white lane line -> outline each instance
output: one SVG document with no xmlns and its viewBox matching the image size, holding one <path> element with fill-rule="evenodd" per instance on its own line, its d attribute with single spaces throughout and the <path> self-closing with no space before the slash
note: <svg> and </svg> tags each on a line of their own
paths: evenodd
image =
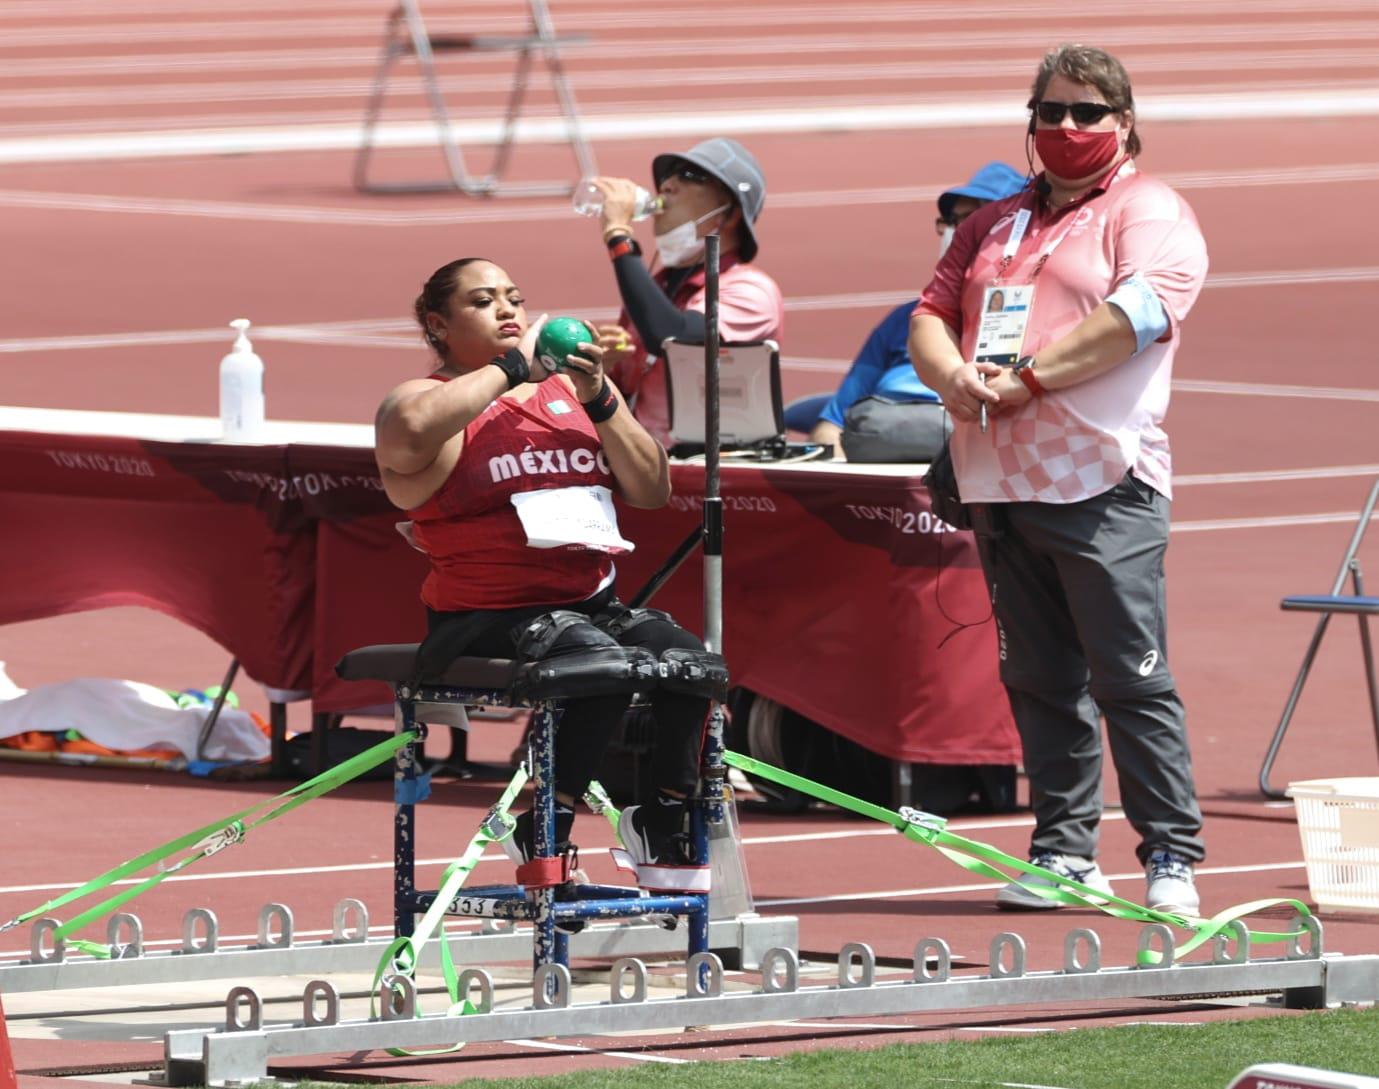
<svg viewBox="0 0 1379 1089">
<path fill-rule="evenodd" d="M 895 101 L 893 97 L 866 104 L 829 105 L 828 100 L 783 99 L 775 106 L 762 99 L 755 109 L 741 109 L 741 99 L 705 104 L 693 113 L 672 113 L 659 108 L 639 114 L 585 111 L 581 127 L 592 140 L 665 139 L 694 135 L 896 130 L 1013 125 L 1023 122 L 1024 113 L 1017 96 L 983 101 Z M 0 163 L 73 161 L 262 152 L 353 150 L 361 144 L 362 130 L 360 123 L 268 124 L 229 129 L 230 119 L 204 119 L 217 127 L 171 131 L 111 132 L 60 137 L 45 124 L 46 134 L 0 140 Z M 1276 84 L 1225 93 L 1168 93 L 1144 97 L 1137 113 L 1145 122 L 1379 116 L 1379 86 L 1357 82 L 1319 90 L 1314 82 L 1285 90 Z M 437 145 L 440 133 L 433 121 L 380 124 L 376 132 L 378 146 L 388 148 Z M 519 143 L 564 141 L 566 125 L 561 117 L 532 117 L 517 124 L 516 139 Z M 500 133 L 499 121 L 455 121 L 452 136 L 462 144 L 494 144 Z"/>
<path fill-rule="evenodd" d="M 287 205 L 243 202 L 0 189 L 0 206 L 90 212 L 390 228 L 482 223 L 571 222 L 567 201 L 446 209 L 416 210 Z M 1321 165 L 1313 168 L 1268 168 L 1158 175 L 1178 189 L 1270 187 L 1379 181 L 1379 163 Z M 825 207 L 931 203 L 946 188 L 945 184 L 921 186 L 886 187 L 790 192 L 772 195 L 772 211 L 817 209 Z M 1210 287 L 1237 287 L 1276 283 L 1279 272 L 1219 274 L 1210 279 Z M 1344 279 L 1358 281 L 1375 278 L 1374 268 L 1347 269 Z M 1309 270 L 1316 275 L 1329 270 Z"/>
<path fill-rule="evenodd" d="M 991 124 L 1014 124 L 1021 96 L 1015 87 L 1005 94 L 955 106 L 952 93 L 912 90 L 855 90 L 850 80 L 842 92 L 793 94 L 784 89 L 764 88 L 753 97 L 699 97 L 701 112 L 714 115 L 720 123 L 741 124 L 744 131 L 773 132 L 771 119 L 783 112 L 793 118 L 791 131 L 832 131 L 836 123 L 820 129 L 809 126 L 806 116 L 827 116 L 837 110 L 893 110 L 904 106 L 920 110 L 921 127 L 952 127 L 969 117 Z M 258 132 L 288 126 L 324 133 L 327 140 L 337 139 L 341 131 L 357 130 L 362 108 L 274 108 L 252 113 L 211 111 L 196 114 L 166 113 L 118 118 L 21 120 L 0 124 L 0 147 L 10 140 L 74 139 L 115 139 L 125 136 Z M 1374 79 L 1301 80 L 1236 81 L 1217 108 L 1232 117 L 1311 117 L 1317 114 L 1348 116 L 1376 113 L 1361 98 L 1379 90 Z M 667 118 L 667 104 L 640 96 L 588 104 L 582 111 L 583 130 L 609 131 L 609 139 L 664 135 L 658 120 Z M 1152 120 L 1201 120 L 1200 88 L 1194 85 L 1154 89 L 1137 113 Z M 433 144 L 437 135 L 430 108 L 417 99 L 415 106 L 401 103 L 389 111 L 377 135 L 380 141 L 431 134 L 421 145 Z M 565 141 L 565 123 L 553 104 L 532 106 L 515 132 L 518 142 Z M 455 121 L 451 131 L 472 136 L 475 143 L 493 143 L 501 127 L 493 122 Z M 843 130 L 869 131 L 888 128 L 884 117 L 846 120 Z M 472 108 L 469 115 L 495 116 L 500 103 Z M 400 138 L 398 125 L 420 126 Z M 1276 98 L 1278 106 L 1260 106 L 1259 99 Z M 900 131 L 913 127 L 902 112 Z M 682 125 L 694 126 L 694 116 L 681 116 Z M 962 109 L 961 117 L 949 116 L 952 109 Z"/>
<path fill-rule="evenodd" d="M 203 73 L 352 70 L 350 74 L 371 73 L 378 62 L 378 49 L 353 47 L 313 48 L 309 43 L 300 48 L 153 53 L 139 52 L 114 55 L 10 58 L 0 72 L 0 81 L 51 77 L 157 75 L 193 72 Z M 1028 59 L 1009 60 L 990 55 L 978 62 L 949 60 L 952 47 L 945 34 L 862 32 L 846 35 L 772 35 L 768 52 L 780 56 L 872 54 L 883 48 L 888 55 L 917 54 L 925 58 L 928 72 L 943 78 L 972 73 L 974 64 L 989 84 L 993 77 L 1016 74 L 1022 83 L 1028 76 Z M 1343 48 L 1314 47 L 1254 52 L 1211 49 L 1188 55 L 1173 47 L 1162 53 L 1137 52 L 1134 64 L 1138 79 L 1146 73 L 1216 71 L 1246 62 L 1250 68 L 1325 71 L 1360 60 L 1367 53 L 1348 41 Z M 620 37 L 617 43 L 623 57 L 636 62 L 656 62 L 669 57 L 763 56 L 761 37 L 745 35 L 732 39 L 678 35 L 671 40 L 661 37 Z M 1252 37 L 1251 43 L 1289 45 L 1291 29 L 1285 26 Z M 605 47 L 595 40 L 585 45 L 571 43 L 561 51 L 574 60 Z M 477 54 L 465 60 L 470 64 L 507 64 L 501 56 Z M 1180 45 L 1178 40 L 1159 44 Z"/>
<path fill-rule="evenodd" d="M 167 878 L 165 883 L 199 881 L 236 880 L 348 872 L 391 871 L 394 865 L 390 860 L 378 862 L 236 871 L 202 874 L 181 874 Z M 837 840 L 896 835 L 890 827 L 863 828 L 821 832 L 744 837 L 741 842 L 746 846 Z M 957 832 L 1004 828 L 1030 827 L 1034 822 L 1031 817 L 1013 817 L 989 821 L 953 822 L 948 826 Z M 0 887 L 0 894 L 40 892 L 59 892 L 78 887 L 85 881 Z M 416 867 L 445 866 L 455 861 L 447 858 L 417 859 Z M 505 854 L 495 853 L 481 856 L 480 862 L 510 861 Z M 138 884 L 144 878 L 128 878 L 112 883 L 112 887 Z M 586 848 L 581 853 L 587 856 L 606 854 L 609 848 Z M 1104 819 L 1120 819 L 1120 814 L 1108 813 Z"/>
<path fill-rule="evenodd" d="M 0 22 L 50 20 L 59 27 L 69 20 L 114 17 L 147 18 L 188 15 L 187 6 L 174 0 L 144 0 L 134 12 L 126 4 L 65 1 L 59 8 L 49 0 L 9 0 L 0 10 Z M 951 24 L 957 16 L 980 21 L 988 18 L 1042 20 L 1049 16 L 1040 6 L 1018 6 L 1002 0 L 983 3 L 972 0 L 957 11 L 944 2 L 913 5 L 910 18 Z M 1240 16 L 1239 0 L 1157 0 L 1154 11 L 1162 18 L 1166 14 Z M 292 6 L 295 15 L 337 17 L 344 11 L 363 11 L 376 16 L 380 11 L 376 0 L 299 0 Z M 219 16 L 234 16 L 257 12 L 280 16 L 283 6 L 273 0 L 221 0 L 215 7 Z M 1372 0 L 1329 0 L 1308 5 L 1309 15 L 1372 12 Z M 1105 15 L 1104 2 L 1074 2 L 1059 5 L 1058 14 L 1063 18 Z M 1273 12 L 1295 14 L 1296 0 L 1251 0 L 1250 15 L 1254 17 Z M 625 12 L 623 5 L 600 8 L 597 4 L 560 4 L 566 18 L 578 18 L 586 11 Z M 707 10 L 715 6 L 774 10 L 768 5 L 742 3 L 738 0 L 701 0 L 699 7 Z M 644 0 L 638 10 L 677 13 L 681 8 L 676 0 Z M 468 0 L 466 10 L 490 9 L 511 10 L 511 0 Z"/>
<path fill-rule="evenodd" d="M 419 346 L 414 321 L 403 318 L 384 318 L 349 321 L 255 326 L 251 332 L 255 339 L 356 345 L 394 349 L 405 344 Z M 231 336 L 223 327 L 197 329 L 0 339 L 0 353 L 12 353 L 220 342 Z M 1364 401 L 1379 401 L 1379 390 L 1181 379 L 1174 382 L 1174 389 L 1185 392 Z M 784 306 L 787 312 L 835 311 L 897 305 L 915 299 L 914 289 L 787 297 Z M 1307 269 L 1251 274 L 1256 286 L 1307 285 L 1330 282 L 1355 282 L 1362 279 L 1379 280 L 1379 267 L 1356 269 Z M 616 315 L 614 307 L 563 304 L 551 307 L 551 312 L 575 312 L 597 321 Z M 797 369 L 832 372 L 850 365 L 850 361 L 805 357 Z M 1211 277 L 1206 287 L 1216 286 Z"/>
<path fill-rule="evenodd" d="M 295 13 L 251 20 L 144 23 L 83 22 L 69 27 L 22 27 L 6 30 L 4 48 L 95 44 L 253 40 L 319 40 L 353 38 L 372 43 L 378 40 L 383 29 L 382 18 L 321 16 L 301 18 Z M 1106 28 L 1097 38 L 1107 42 L 1128 41 L 1143 45 L 1180 43 L 1188 33 L 1195 44 L 1256 42 L 1270 40 L 1355 42 L 1372 38 L 1376 32 L 1371 20 L 1299 23 L 1252 20 L 1188 28 L 1165 21 Z M 1039 9 L 1004 10 L 1001 30 L 970 31 L 954 28 L 952 12 L 942 12 L 930 4 L 876 2 L 867 7 L 870 23 L 943 21 L 942 43 L 951 51 L 967 47 L 1003 47 L 1010 50 L 1024 44 L 1048 45 L 1050 30 L 1045 26 L 1011 29 L 1009 19 L 1017 13 L 1038 24 L 1048 19 Z M 799 6 L 761 4 L 719 8 L 676 9 L 675 26 L 689 28 L 857 25 L 857 11 L 850 4 Z M 611 7 L 581 12 L 565 25 L 565 33 L 607 30 L 664 30 L 668 14 L 664 11 Z M 525 34 L 531 30 L 529 17 L 509 11 L 484 17 L 484 34 Z M 437 16 L 433 10 L 426 22 L 430 33 L 473 33 L 472 18 Z"/>
<path fill-rule="evenodd" d="M 736 68 L 695 66 L 573 71 L 569 77 L 576 92 L 646 90 L 654 87 L 753 86 L 786 83 L 817 86 L 826 83 L 843 83 L 859 90 L 869 83 L 922 82 L 980 76 L 990 84 L 1003 76 L 1024 77 L 1028 72 L 1028 60 L 1012 56 L 1003 60 L 942 61 L 930 58 L 876 62 L 861 66 L 854 62 L 758 64 Z M 85 107 L 138 106 L 198 103 L 290 102 L 297 105 L 341 99 L 364 100 L 373 82 L 362 74 L 332 79 L 245 79 L 210 82 L 124 84 L 0 91 L 0 109 L 36 111 Z M 1137 57 L 1135 63 L 1137 81 L 1150 71 L 1291 71 L 1301 68 L 1339 74 L 1352 67 L 1370 71 L 1379 66 L 1379 49 L 1267 52 L 1232 52 L 1188 55 L 1170 54 L 1153 63 Z M 441 92 L 458 100 L 474 95 L 508 93 L 512 84 L 509 72 L 496 70 L 485 73 L 440 78 Z M 399 86 L 393 101 L 414 106 L 424 102 L 424 89 L 414 81 Z M 772 47 L 775 58 L 796 58 L 799 53 L 776 41 Z M 761 57 L 761 44 L 738 43 L 739 51 Z M 844 51 L 835 40 L 814 41 L 832 53 Z M 637 48 L 633 43 L 618 43 L 625 56 Z M 675 54 L 703 57 L 676 44 Z"/>
<path fill-rule="evenodd" d="M 692 1060 L 655 1054 L 608 1050 L 547 1040 L 515 1039 L 506 1041 L 512 1045 L 559 1052 L 589 1053 L 635 1061 L 679 1065 L 688 1063 Z"/>
<path fill-rule="evenodd" d="M 863 900 L 883 901 L 960 893 L 995 890 L 1004 886 L 1005 882 L 984 882 L 956 885 L 923 887 L 836 894 L 826 896 L 779 899 L 755 899 L 756 907 L 776 907 L 849 902 Z M 1252 865 L 1213 867 L 1198 867 L 1195 871 L 1197 877 L 1225 874 L 1270 872 L 1305 868 L 1305 863 L 1300 860 L 1295 862 L 1271 863 Z M 1144 875 L 1141 871 L 1107 874 L 1108 881 L 1144 881 Z M 1123 820 L 1123 814 L 1106 814 L 1103 820 L 1114 816 Z"/>
<path fill-rule="evenodd" d="M 1226 473 L 1174 475 L 1172 484 L 1175 488 L 1187 486 L 1281 482 L 1295 480 L 1327 479 L 1379 475 L 1379 463 L 1366 465 L 1330 466 L 1311 469 L 1277 470 Z"/>
<path fill-rule="evenodd" d="M 1346 511 L 1264 517 L 1204 520 L 1173 522 L 1170 527 L 1170 533 L 1180 533 L 1243 529 L 1284 528 L 1342 523 L 1353 524 L 1357 519 L 1356 511 Z M 1377 511 L 1374 518 L 1379 518 Z"/>
<path fill-rule="evenodd" d="M 1379 401 L 1379 390 L 1338 387 L 1321 387 L 1275 384 L 1179 379 L 1172 383 L 1173 391 L 1251 396 L 1282 397 L 1293 399 L 1315 399 L 1372 402 Z"/>
</svg>

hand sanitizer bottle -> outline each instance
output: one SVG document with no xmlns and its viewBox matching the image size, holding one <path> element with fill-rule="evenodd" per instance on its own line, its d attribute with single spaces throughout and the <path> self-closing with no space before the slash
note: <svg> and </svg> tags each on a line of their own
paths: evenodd
<svg viewBox="0 0 1379 1089">
<path fill-rule="evenodd" d="M 253 351 L 246 333 L 251 324 L 248 319 L 239 318 L 229 323 L 239 333 L 231 351 L 221 360 L 219 378 L 222 436 L 225 440 L 246 442 L 256 440 L 262 431 L 265 415 L 265 404 L 263 384 L 264 366 L 262 361 Z"/>
</svg>

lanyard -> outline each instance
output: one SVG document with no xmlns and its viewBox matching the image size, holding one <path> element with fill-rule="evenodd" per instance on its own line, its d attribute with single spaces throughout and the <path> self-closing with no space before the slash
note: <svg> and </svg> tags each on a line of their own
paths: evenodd
<svg viewBox="0 0 1379 1089">
<path fill-rule="evenodd" d="M 1004 279 L 1021 245 L 1032 217 L 1032 209 L 1022 208 L 1016 212 L 1009 237 L 1003 248 L 1001 260 L 993 282 L 999 282 Z M 1067 216 L 1069 223 L 1058 235 L 1039 255 L 1029 277 L 1030 282 L 1035 279 L 1054 252 L 1071 233 L 1077 223 L 1080 210 Z"/>
</svg>

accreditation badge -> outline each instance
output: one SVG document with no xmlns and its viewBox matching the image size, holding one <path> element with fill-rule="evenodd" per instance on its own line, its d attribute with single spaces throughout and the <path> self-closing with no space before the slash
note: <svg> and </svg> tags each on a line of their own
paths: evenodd
<svg viewBox="0 0 1379 1089">
<path fill-rule="evenodd" d="M 1022 348 L 1031 312 L 1035 285 L 1031 283 L 1018 284 L 999 284 L 987 287 L 984 291 L 974 362 L 987 362 L 1002 366 L 1012 366 L 1022 355 Z"/>
</svg>

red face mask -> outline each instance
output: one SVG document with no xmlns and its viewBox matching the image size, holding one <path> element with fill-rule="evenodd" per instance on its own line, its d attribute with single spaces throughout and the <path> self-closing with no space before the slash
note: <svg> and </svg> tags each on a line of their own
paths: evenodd
<svg viewBox="0 0 1379 1089">
<path fill-rule="evenodd" d="M 1095 175 L 1110 165 L 1120 153 L 1118 130 L 1101 130 L 1091 131 L 1061 128 L 1036 129 L 1034 135 L 1035 147 L 1041 161 L 1047 170 L 1058 178 L 1073 181 Z"/>
</svg>

